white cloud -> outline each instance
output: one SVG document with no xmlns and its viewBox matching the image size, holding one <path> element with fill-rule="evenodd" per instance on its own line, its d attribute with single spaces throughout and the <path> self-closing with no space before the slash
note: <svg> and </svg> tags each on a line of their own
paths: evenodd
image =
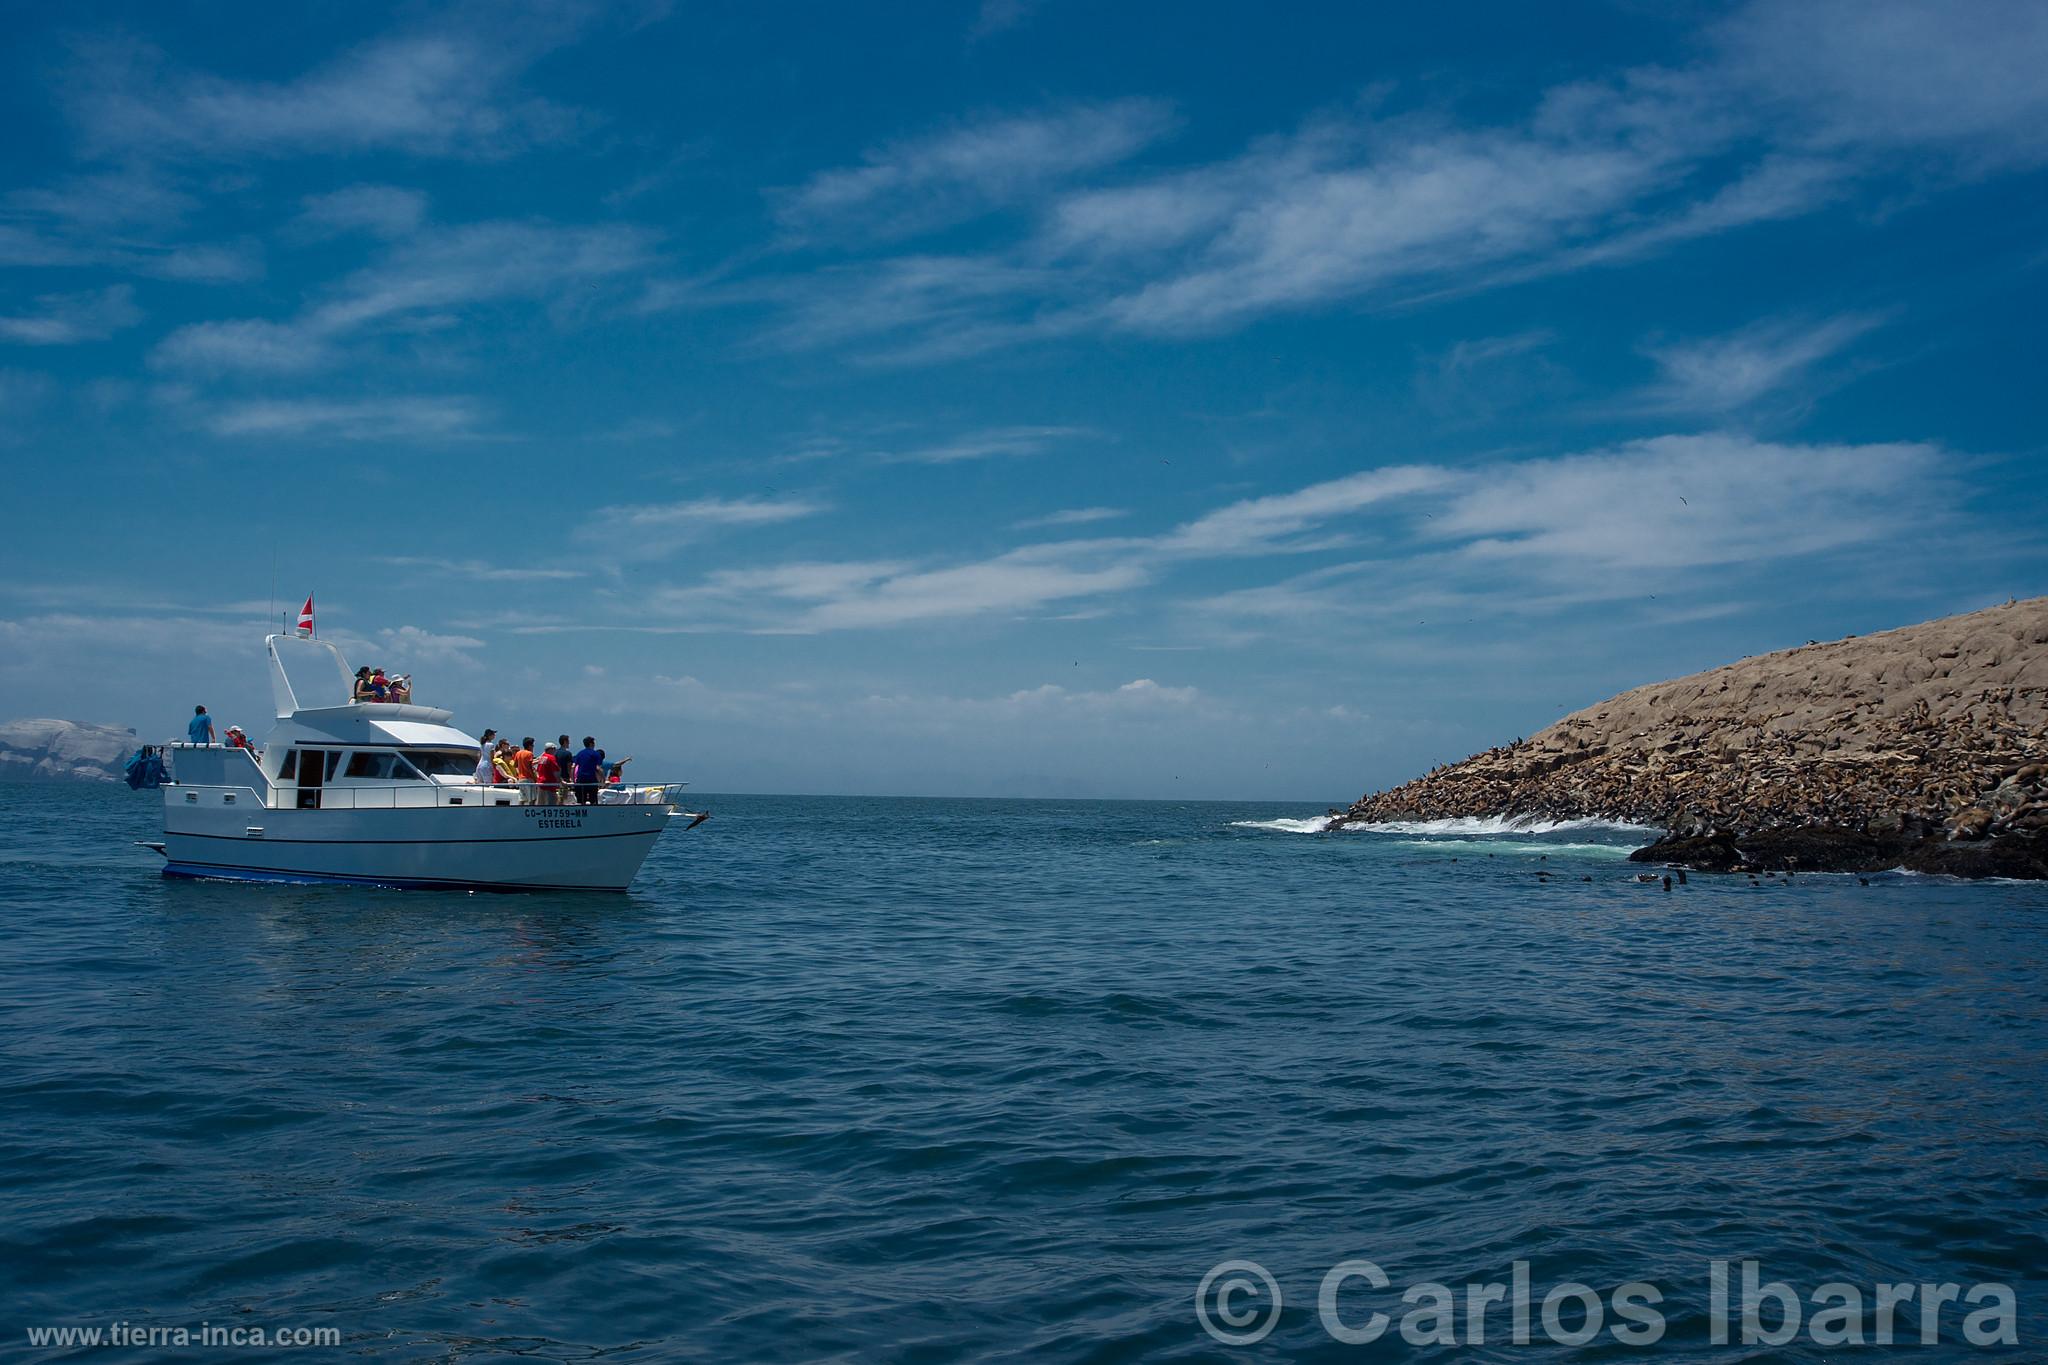
<svg viewBox="0 0 2048 1365">
<path fill-rule="evenodd" d="M 1642 405 L 1655 410 L 1718 413 L 1745 407 L 1802 379 L 1816 366 L 1877 326 L 1879 319 L 1866 315 L 1849 315 L 1817 322 L 1776 320 L 1759 323 L 1725 336 L 1649 347 L 1648 352 L 1663 372 L 1662 379 L 1641 396 Z"/>
<path fill-rule="evenodd" d="M 1149 576 L 1142 565 L 1063 544 L 1019 549 L 986 560 L 933 568 L 892 561 L 799 562 L 748 569 L 719 570 L 697 585 L 667 590 L 653 600 L 654 609 L 708 626 L 799 633 L 892 626 L 1000 612 L 1019 612 L 1135 587 Z"/>
<path fill-rule="evenodd" d="M 225 403 L 205 416 L 204 424 L 217 435 L 233 437 L 331 439 L 344 441 L 447 438 L 469 435 L 480 418 L 474 401 L 465 397 L 396 397 L 358 400 L 306 399 L 262 399 Z"/>
<path fill-rule="evenodd" d="M 143 315 L 134 303 L 132 286 L 117 285 L 94 291 L 38 296 L 34 312 L 0 317 L 0 340 L 30 345 L 66 345 L 108 338 L 115 332 L 139 323 Z"/>
<path fill-rule="evenodd" d="M 425 218 L 427 197 L 419 191 L 389 185 L 365 183 L 303 198 L 298 224 L 302 230 L 319 235 L 358 231 L 385 238 L 403 237 L 417 229 Z"/>
<path fill-rule="evenodd" d="M 378 562 L 395 567 L 424 570 L 434 574 L 480 582 L 523 582 L 566 581 L 588 576 L 581 570 L 519 565 L 509 566 L 492 564 L 479 560 L 459 560 L 414 556 L 382 556 Z"/>
<path fill-rule="evenodd" d="M 391 246 L 378 261 L 348 277 L 325 298 L 286 322 L 240 319 L 192 324 L 169 335 L 152 353 L 153 364 L 204 371 L 305 372 L 334 362 L 340 341 L 361 332 L 441 325 L 449 313 L 509 301 L 553 302 L 585 295 L 596 284 L 636 273 L 652 261 L 653 233 L 630 226 L 567 227 L 539 222 L 493 221 L 446 228 L 426 228 Z"/>
<path fill-rule="evenodd" d="M 709 497 L 661 503 L 617 505 L 601 508 L 577 529 L 578 538 L 602 545 L 606 553 L 619 559 L 654 559 L 668 555 L 681 546 L 717 529 L 771 526 L 815 516 L 829 510 L 829 503 L 801 497 L 757 497 L 727 498 Z"/>
<path fill-rule="evenodd" d="M 102 268 L 142 277 L 194 283 L 231 283 L 257 278 L 264 270 L 260 250 L 253 242 L 213 243 L 152 242 L 140 234 L 79 229 L 68 225 L 29 225 L 0 223 L 0 266 L 19 268 Z"/>
<path fill-rule="evenodd" d="M 1467 609 L 1474 600 L 1499 600 L 1504 576 L 1522 584 L 1508 599 L 1529 612 L 1638 593 L 1659 575 L 1726 572 L 1935 532 L 1956 499 L 1944 470 L 1955 458 L 1927 444 L 1785 445 L 1725 434 L 1662 437 L 1572 456 L 1470 466 L 1391 466 L 1226 505 L 1157 536 L 1044 542 L 965 562 L 807 561 L 717 571 L 694 584 L 659 590 L 645 604 L 665 629 L 803 632 L 888 628 L 995 614 L 1059 613 L 1063 619 L 1101 615 L 1121 596 L 1152 585 L 1185 562 L 1303 554 L 1363 542 L 1376 557 L 1324 565 L 1276 583 L 1250 586 L 1204 600 L 1206 617 L 1314 617 L 1317 613 Z"/>
<path fill-rule="evenodd" d="M 1218 161 L 1089 186 L 1080 160 L 1053 175 L 1000 179 L 1001 194 L 960 192 L 968 202 L 1028 204 L 1036 226 L 1010 242 L 968 254 L 888 256 L 782 283 L 788 319 L 770 338 L 788 347 L 855 346 L 863 363 L 921 363 L 1099 330 L 1177 337 L 1224 331 L 1273 313 L 1400 304 L 1639 258 L 1697 239 L 1813 212 L 1860 183 L 1933 169 L 1952 180 L 2041 164 L 2048 156 L 2048 13 L 2030 0 L 1988 0 L 1963 12 L 1921 0 L 1826 0 L 1813 6 L 1748 6 L 1714 27 L 1700 62 L 1678 69 L 1647 68 L 1551 88 L 1522 117 L 1460 126 L 1443 115 L 1325 117 Z M 956 188 L 949 133 L 878 153 L 873 164 L 814 181 L 818 205 L 883 203 L 925 181 Z M 1000 166 L 1000 152 L 960 153 L 965 164 Z"/>
<path fill-rule="evenodd" d="M 144 226 L 159 229 L 177 225 L 199 205 L 197 198 L 167 182 L 159 172 L 144 166 L 130 166 L 73 175 L 53 186 L 12 191 L 5 197 L 8 208 L 16 212 L 79 228 L 100 231 Z"/>
<path fill-rule="evenodd" d="M 1566 575 L 1664 570 L 1779 560 L 1881 539 L 1911 521 L 1929 521 L 1941 507 L 1943 451 L 1925 444 L 1783 445 L 1732 435 L 1658 437 L 1591 454 L 1489 467 L 1451 498 L 1428 527 L 1430 539 L 1465 541 L 1465 554 L 1491 561 L 1523 561 Z"/>
<path fill-rule="evenodd" d="M 1028 548 L 978 562 L 944 568 L 901 573 L 876 582 L 860 592 L 815 605 L 790 623 L 797 629 L 828 630 L 890 626 L 1000 612 L 1017 612 L 1133 588 L 1147 581 L 1150 573 L 1140 564 L 1113 561 L 1096 565 L 1065 564 Z"/>
<path fill-rule="evenodd" d="M 1823 150 L 1860 152 L 1875 148 L 1923 148 L 1958 158 L 1965 173 L 2039 164 L 2048 157 L 2048 86 L 2040 75 L 2048 66 L 2048 10 L 2030 0 L 1979 0 L 1961 5 L 1932 0 L 1888 0 L 1883 5 L 1846 0 L 1815 0 L 1797 5 L 1749 4 L 1717 27 L 1725 75 L 1747 98 L 1764 100 L 1767 112 L 1804 143 Z"/>
<path fill-rule="evenodd" d="M 1173 121 L 1170 108 L 1157 100 L 1129 99 L 1078 106 L 1045 113 L 982 121 L 870 151 L 860 166 L 823 172 L 781 199 L 777 214 L 787 228 L 803 232 L 849 232 L 890 237 L 943 226 L 1007 204 L 1016 203 L 1068 178 L 1124 161 L 1164 135 Z"/>
<path fill-rule="evenodd" d="M 512 86 L 520 72 L 547 46 L 537 14 L 520 12 L 488 34 L 446 31 L 389 37 L 363 45 L 318 68 L 281 81 L 242 80 L 174 68 L 160 52 L 129 39 L 87 43 L 68 86 L 72 114 L 91 151 L 112 156 L 141 154 L 225 158 L 395 149 L 422 155 L 492 157 L 570 136 L 585 120 L 564 107 L 519 94 Z"/>
<path fill-rule="evenodd" d="M 474 652 L 485 648 L 484 641 L 467 635 L 434 632 L 411 625 L 403 625 L 394 629 L 386 628 L 377 633 L 378 646 L 389 655 L 379 666 L 406 668 L 422 663 L 474 663 Z"/>
<path fill-rule="evenodd" d="M 206 374 L 241 373 L 270 374 L 307 373 L 332 362 L 336 351 L 328 337 L 304 325 L 248 319 L 189 324 L 172 332 L 150 351 L 149 365 Z"/>
<path fill-rule="evenodd" d="M 1382 528 L 1388 551 L 1379 557 L 1326 565 L 1275 583 L 1213 595 L 1197 604 L 1204 617 L 1294 618 L 1312 622 L 1359 616 L 1541 615 L 1573 605 L 1694 589 L 1753 574 L 1780 574 L 1786 562 L 1821 554 L 1883 553 L 1902 563 L 1940 543 L 1958 503 L 1953 454 L 1925 444 L 1792 445 L 1727 434 L 1658 437 L 1580 455 L 1442 470 L 1442 485 L 1408 503 Z"/>
<path fill-rule="evenodd" d="M 1313 485 L 1293 492 L 1239 501 L 1187 523 L 1156 543 L 1162 552 L 1178 555 L 1229 555 L 1287 550 L 1287 538 L 1376 504 L 1441 488 L 1453 478 L 1448 471 L 1432 466 L 1402 466 L 1363 472 Z"/>
<path fill-rule="evenodd" d="M 1057 441 L 1090 435 L 1085 428 L 1061 426 L 1012 426 L 986 429 L 935 444 L 883 452 L 877 458 L 886 463 L 946 464 L 1000 457 L 1028 456 L 1040 453 Z"/>
<path fill-rule="evenodd" d="M 1066 509 L 1017 521 L 1012 524 L 1012 529 L 1019 530 L 1042 529 L 1095 523 L 1125 517 L 1129 513 L 1124 509 L 1097 506 Z"/>
</svg>

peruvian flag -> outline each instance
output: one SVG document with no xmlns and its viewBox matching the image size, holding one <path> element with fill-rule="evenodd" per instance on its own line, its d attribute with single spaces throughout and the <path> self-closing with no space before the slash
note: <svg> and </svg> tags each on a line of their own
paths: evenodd
<svg viewBox="0 0 2048 1365">
<path fill-rule="evenodd" d="M 314 632 L 314 606 L 313 597 L 309 594 L 300 612 L 297 624 L 297 634 L 302 637 L 311 637 Z"/>
</svg>

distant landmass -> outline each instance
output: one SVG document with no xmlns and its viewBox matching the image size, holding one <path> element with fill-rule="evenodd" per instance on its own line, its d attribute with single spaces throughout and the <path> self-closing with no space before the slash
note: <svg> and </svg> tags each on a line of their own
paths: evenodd
<svg viewBox="0 0 2048 1365">
<path fill-rule="evenodd" d="M 1715 870 L 1877 870 L 1890 867 L 1965 875 L 2048 876 L 2048 596 L 1865 636 L 1807 645 L 1632 690 L 1567 716 L 1529 738 L 1479 754 L 1334 812 L 1340 824 L 1478 816 L 1613 819 L 1663 827 L 1669 835 L 1635 857 Z"/>
<path fill-rule="evenodd" d="M 0 724 L 0 781 L 121 780 L 126 763 L 139 746 L 134 729 L 45 718 L 16 720 Z"/>
</svg>

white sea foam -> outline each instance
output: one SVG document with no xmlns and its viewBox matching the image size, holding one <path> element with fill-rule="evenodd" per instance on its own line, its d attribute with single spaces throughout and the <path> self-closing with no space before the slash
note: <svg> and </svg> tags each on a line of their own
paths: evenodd
<svg viewBox="0 0 2048 1365">
<path fill-rule="evenodd" d="M 1590 831 L 1601 830 L 1627 834 L 1655 836 L 1663 832 L 1655 827 L 1627 822 L 1595 818 L 1558 820 L 1529 816 L 1460 817 L 1423 821 L 1396 821 L 1348 825 L 1343 828 L 1348 832 L 1447 837 L 1490 837 L 1540 835 L 1568 831 Z"/>
<path fill-rule="evenodd" d="M 1523 837 L 1563 832 L 1602 831 L 1653 838 L 1663 832 L 1655 827 L 1611 820 L 1589 818 L 1560 820 L 1529 816 L 1508 817 L 1460 817 L 1435 820 L 1348 824 L 1339 828 L 1344 833 L 1388 834 L 1430 838 L 1480 838 Z M 1232 826 L 1295 834 L 1317 834 L 1331 831 L 1335 817 L 1325 816 L 1234 821 Z"/>
<path fill-rule="evenodd" d="M 1625 857 L 1631 850 L 1626 844 L 1566 842 L 1489 842 L 1484 851 L 1489 854 L 1525 855 L 1577 854 L 1594 857 Z M 1464 846 L 1461 842 L 1433 839 L 1410 838 L 1395 841 L 1398 847 L 1444 851 L 1454 851 Z"/>
<path fill-rule="evenodd" d="M 1302 819 L 1281 818 L 1263 821 L 1231 821 L 1233 827 L 1251 828 L 1297 834 L 1313 834 L 1325 832 L 1329 829 L 1333 816 L 1319 816 Z"/>
</svg>

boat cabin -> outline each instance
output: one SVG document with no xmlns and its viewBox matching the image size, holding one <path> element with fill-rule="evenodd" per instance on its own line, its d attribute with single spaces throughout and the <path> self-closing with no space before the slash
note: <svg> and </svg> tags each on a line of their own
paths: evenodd
<svg viewBox="0 0 2048 1365">
<path fill-rule="evenodd" d="M 236 804 L 238 800 L 270 809 L 379 809 L 520 804 L 517 788 L 473 784 L 481 741 L 452 726 L 452 712 L 424 705 L 351 701 L 353 675 L 338 648 L 325 640 L 274 635 L 266 638 L 277 721 L 259 749 L 187 744 L 166 745 L 176 784 L 186 789 L 181 799 L 192 804 Z"/>
</svg>

